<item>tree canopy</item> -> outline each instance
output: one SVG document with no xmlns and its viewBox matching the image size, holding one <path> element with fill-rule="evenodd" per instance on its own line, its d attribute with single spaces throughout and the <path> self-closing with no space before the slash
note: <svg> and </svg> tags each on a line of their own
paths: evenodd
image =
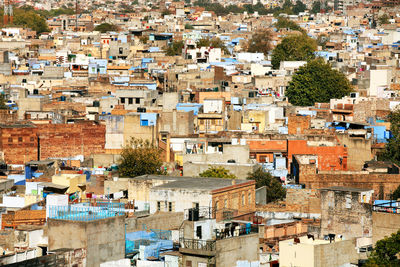
<svg viewBox="0 0 400 267">
<path fill-rule="evenodd" d="M 315 102 L 329 102 L 330 99 L 337 98 L 341 98 L 351 92 L 352 88 L 349 81 L 344 74 L 336 70 L 332 69 L 330 63 L 325 63 L 323 59 L 318 58 L 308 62 L 307 64 L 299 68 L 299 69 L 293 76 L 286 91 L 286 95 L 291 104 L 299 106 L 307 106 L 314 105 Z"/>
<path fill-rule="evenodd" d="M 222 51 L 226 54 L 230 54 L 229 51 L 221 39 L 217 37 L 213 37 L 215 38 L 205 38 L 199 39 L 196 43 L 197 47 L 206 47 L 221 48 Z"/>
<path fill-rule="evenodd" d="M 107 23 L 103 23 L 99 25 L 94 28 L 95 31 L 100 31 L 98 32 L 104 33 L 112 31 L 118 31 L 118 27 L 115 25 Z"/>
<path fill-rule="evenodd" d="M 392 200 L 396 200 L 400 198 L 400 186 L 398 186 L 395 191 L 391 194 L 391 198 Z"/>
<path fill-rule="evenodd" d="M 367 267 L 378 267 L 382 266 L 391 267 L 400 266 L 400 261 L 397 256 L 400 251 L 400 230 L 390 236 L 376 242 L 376 244 L 371 255 L 368 259 L 365 265 Z"/>
<path fill-rule="evenodd" d="M 173 41 L 168 47 L 166 51 L 166 55 L 169 56 L 175 56 L 180 55 L 182 54 L 182 50 L 184 46 L 184 42 L 182 41 Z"/>
<path fill-rule="evenodd" d="M 132 138 L 131 139 L 128 144 L 123 149 L 121 153 L 121 157 L 118 168 L 120 176 L 125 177 L 134 177 L 143 175 L 148 174 L 164 174 L 161 168 L 163 163 L 160 157 L 160 151 L 157 147 L 152 144 L 147 140 Z"/>
<path fill-rule="evenodd" d="M 271 48 L 271 34 L 269 30 L 268 29 L 264 29 L 253 34 L 253 35 L 251 39 L 248 44 L 247 51 L 250 52 L 261 52 L 265 54 L 263 55 L 267 55 Z"/>
<path fill-rule="evenodd" d="M 269 172 L 266 172 L 260 167 L 248 174 L 248 178 L 247 179 L 256 181 L 256 188 L 260 188 L 261 187 L 266 186 L 267 196 L 267 200 L 266 198 L 267 203 L 275 201 L 284 199 L 286 196 L 286 190 L 278 179 L 272 176 Z"/>
<path fill-rule="evenodd" d="M 312 5 L 312 7 L 310 11 L 313 15 L 314 14 L 320 13 L 321 7 L 321 2 L 319 1 L 314 1 Z"/>
<path fill-rule="evenodd" d="M 229 171 L 222 167 L 210 166 L 208 169 L 199 174 L 200 177 L 209 177 L 222 178 L 235 179 L 237 178 L 233 173 L 232 175 Z"/>
<path fill-rule="evenodd" d="M 386 160 L 391 161 L 397 164 L 400 164 L 400 131 L 400 110 L 396 110 L 396 111 L 391 112 L 388 117 L 388 119 L 391 124 L 390 128 L 392 136 L 389 140 L 385 147 L 385 149 L 382 155 L 380 155 L 379 159 L 382 160 Z"/>
<path fill-rule="evenodd" d="M 48 32 L 49 30 L 44 16 L 40 15 L 40 14 L 33 10 L 33 8 L 18 8 L 14 9 L 14 16 L 13 25 L 16 26 L 20 26 L 25 28 L 29 28 L 35 31 L 39 34 L 43 32 Z M 1 21 L 3 21 L 3 11 L 1 14 Z"/>
<path fill-rule="evenodd" d="M 298 14 L 305 11 L 307 9 L 306 5 L 302 2 L 303 1 L 297 0 L 295 5 L 293 6 L 292 10 L 294 14 Z"/>
<path fill-rule="evenodd" d="M 276 46 L 272 53 L 272 62 L 273 68 L 278 69 L 281 61 L 306 61 L 314 58 L 315 57 L 314 53 L 317 49 L 317 45 L 315 40 L 303 34 L 299 35 L 290 35 L 284 38 L 281 43 Z"/>
<path fill-rule="evenodd" d="M 378 16 L 378 21 L 380 25 L 387 24 L 391 23 L 389 21 L 390 17 L 388 16 L 390 15 L 384 14 L 382 15 L 379 17 Z"/>
<path fill-rule="evenodd" d="M 275 22 L 275 26 L 278 30 L 283 29 L 289 29 L 295 31 L 299 31 L 303 33 L 305 33 L 304 29 L 303 29 L 295 22 L 289 19 L 283 17 L 279 17 L 276 23 Z"/>
</svg>

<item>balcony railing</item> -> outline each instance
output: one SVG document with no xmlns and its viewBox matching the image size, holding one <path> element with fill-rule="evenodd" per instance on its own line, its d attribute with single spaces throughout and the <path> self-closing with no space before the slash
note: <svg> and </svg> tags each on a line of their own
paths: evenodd
<svg viewBox="0 0 400 267">
<path fill-rule="evenodd" d="M 196 250 L 200 250 L 205 251 L 212 252 L 216 250 L 216 241 L 214 240 L 206 240 L 192 239 L 180 238 L 180 243 L 182 248 L 187 249 Z"/>
</svg>

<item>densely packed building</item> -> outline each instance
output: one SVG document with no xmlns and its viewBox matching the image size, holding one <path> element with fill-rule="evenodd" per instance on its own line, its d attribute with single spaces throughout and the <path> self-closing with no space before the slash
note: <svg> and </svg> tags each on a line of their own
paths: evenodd
<svg viewBox="0 0 400 267">
<path fill-rule="evenodd" d="M 330 1 L 297 3 L 289 1 L 163 1 L 27 1 L 6 2 L 14 8 L 15 20 L 8 19 L 0 32 L 0 204 L 1 208 L 0 265 L 23 266 L 127 266 L 245 267 L 266 266 L 360 266 L 367 260 L 377 241 L 399 230 L 398 203 L 392 196 L 400 184 L 400 170 L 395 160 L 380 160 L 396 133 L 390 118 L 399 108 L 400 70 L 400 9 L 396 1 Z M 305 36 L 316 43 L 312 56 L 320 58 L 347 79 L 353 90 L 342 97 L 300 106 L 293 105 L 287 93 L 295 75 L 304 70 L 310 61 L 293 57 L 275 62 L 273 52 L 289 36 Z M 157 152 L 163 168 L 158 174 L 121 175 L 119 167 L 132 140 L 147 140 Z M 37 15 L 47 28 L 40 30 L 22 19 L 21 11 Z M 206 172 L 213 168 L 225 172 L 226 178 L 207 177 Z M 288 5 L 305 7 L 299 12 L 283 12 Z M 272 185 L 277 185 L 286 195 L 276 198 Z M 257 180 L 258 170 L 267 176 L 270 182 Z M 250 48 L 256 42 L 265 41 L 265 47 Z M 269 34 L 257 40 L 255 36 L 263 32 Z"/>
</svg>

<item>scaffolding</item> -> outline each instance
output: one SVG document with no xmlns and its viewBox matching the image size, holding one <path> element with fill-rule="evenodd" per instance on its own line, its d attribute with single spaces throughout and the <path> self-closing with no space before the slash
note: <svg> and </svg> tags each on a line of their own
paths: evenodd
<svg viewBox="0 0 400 267">
<path fill-rule="evenodd" d="M 91 221 L 113 217 L 123 215 L 125 215 L 124 203 L 115 203 L 105 202 L 100 205 L 94 206 L 90 206 L 89 203 L 80 203 L 75 205 L 61 206 L 48 206 L 48 218 L 53 219 L 67 220 L 74 221 Z"/>
</svg>

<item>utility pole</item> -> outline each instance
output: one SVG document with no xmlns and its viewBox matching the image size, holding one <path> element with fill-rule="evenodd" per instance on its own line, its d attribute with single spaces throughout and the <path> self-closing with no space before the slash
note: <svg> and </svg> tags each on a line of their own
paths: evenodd
<svg viewBox="0 0 400 267">
<path fill-rule="evenodd" d="M 76 0 L 76 6 L 75 4 L 76 11 L 76 15 L 75 30 L 77 33 L 78 29 L 78 0 Z"/>
</svg>

